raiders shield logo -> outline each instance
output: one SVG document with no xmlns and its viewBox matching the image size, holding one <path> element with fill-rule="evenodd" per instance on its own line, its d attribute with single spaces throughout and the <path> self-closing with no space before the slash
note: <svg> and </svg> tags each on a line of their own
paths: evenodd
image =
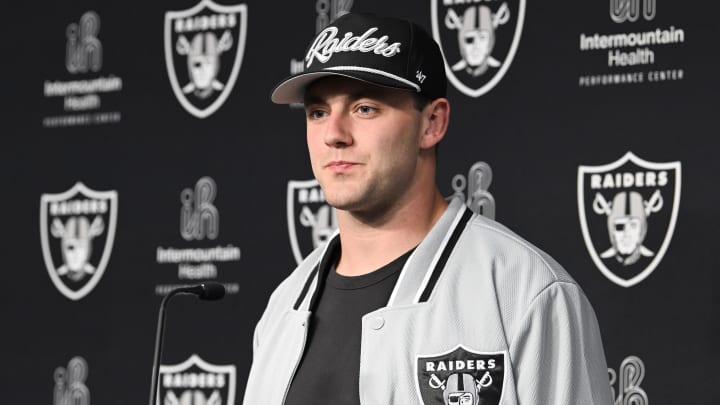
<svg viewBox="0 0 720 405">
<path fill-rule="evenodd" d="M 417 363 L 417 378 L 419 395 L 424 405 L 497 405 L 501 402 L 506 368 L 504 352 L 473 352 L 460 345 L 451 351 L 436 355 L 426 356 L 418 356 Z"/>
<path fill-rule="evenodd" d="M 298 264 L 310 253 L 316 248 L 328 241 L 338 228 L 335 209 L 326 203 L 322 190 L 316 179 L 304 181 L 289 181 L 287 191 L 287 213 L 289 237 L 294 257 Z"/>
<path fill-rule="evenodd" d="M 166 12 L 165 17 L 164 36 L 166 65 L 172 89 L 183 107 L 190 113 L 199 118 L 205 118 L 212 114 L 222 105 L 229 95 L 236 81 L 242 61 L 245 46 L 247 22 L 247 8 L 246 4 L 230 5 L 219 5 L 210 0 L 203 0 L 195 6 L 187 10 Z"/>
<path fill-rule="evenodd" d="M 41 195 L 40 214 L 40 225 L 41 243 L 44 261 L 51 279 L 59 291 L 71 300 L 79 300 L 88 294 L 100 280 L 109 261 L 113 245 L 116 227 L 118 198 L 116 191 L 95 192 L 79 182 L 70 189 L 60 194 L 45 194 Z"/>
<path fill-rule="evenodd" d="M 236 365 L 214 365 L 202 360 L 198 355 L 194 354 L 185 361 L 176 365 L 160 365 L 158 395 L 156 403 L 168 405 L 183 405 L 187 404 L 200 405 L 216 405 L 235 404 L 236 386 Z"/>
<path fill-rule="evenodd" d="M 431 0 L 431 22 L 434 39 L 439 43 L 444 56 L 447 76 L 451 83 L 460 91 L 470 97 L 478 97 L 490 91 L 502 78 L 512 62 L 520 40 L 525 12 L 525 0 L 503 0 L 488 2 L 472 2 L 464 0 Z"/>
<path fill-rule="evenodd" d="M 578 208 L 581 227 L 586 246 L 595 264 L 606 277 L 620 286 L 630 287 L 642 281 L 652 273 L 664 256 L 673 234 L 678 213 L 681 187 L 681 162 L 656 163 L 643 160 L 628 151 L 624 156 L 615 162 L 599 166 L 580 166 L 578 172 Z"/>
</svg>

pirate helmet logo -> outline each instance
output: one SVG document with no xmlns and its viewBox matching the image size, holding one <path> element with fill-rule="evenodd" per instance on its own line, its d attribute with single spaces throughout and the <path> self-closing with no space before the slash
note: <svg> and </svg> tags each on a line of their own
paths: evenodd
<svg viewBox="0 0 720 405">
<path fill-rule="evenodd" d="M 168 74 L 173 91 L 183 107 L 190 113 L 199 118 L 205 118 L 214 113 L 224 103 L 235 84 L 243 58 L 247 24 L 247 6 L 243 4 L 226 6 L 217 4 L 210 0 L 203 0 L 189 10 L 167 12 L 165 16 L 165 55 Z"/>
<path fill-rule="evenodd" d="M 417 356 L 417 385 L 418 393 L 424 405 L 497 405 L 501 403 L 505 369 L 505 352 L 477 352 L 471 351 L 460 345 L 450 351 L 436 355 L 426 356 Z"/>
<path fill-rule="evenodd" d="M 603 274 L 618 285 L 629 287 L 645 279 L 657 266 L 667 250 L 676 223 L 680 194 L 680 162 L 660 163 L 647 162 L 629 152 L 614 163 L 601 166 L 580 166 L 578 174 L 578 203 L 581 226 L 586 246 L 593 260 Z"/>
<path fill-rule="evenodd" d="M 451 83 L 461 92 L 472 97 L 478 97 L 488 92 L 502 79 L 514 57 L 520 39 L 525 11 L 525 0 L 520 0 L 488 3 L 479 5 L 472 5 L 464 1 L 446 1 L 432 0 L 431 12 L 433 37 L 440 45 L 445 59 L 447 76 Z"/>
<path fill-rule="evenodd" d="M 72 300 L 79 300 L 89 293 L 99 281 L 108 263 L 113 246 L 117 216 L 117 193 L 113 191 L 100 192 L 89 189 L 81 183 L 77 183 L 70 189 L 60 194 L 45 194 L 41 195 L 40 222 L 41 244 L 45 263 L 51 279 L 61 293 Z"/>
<path fill-rule="evenodd" d="M 327 204 L 319 184 L 316 179 L 305 181 L 289 181 L 287 192 L 287 214 L 289 237 L 294 258 L 298 264 L 311 252 L 331 239 L 338 227 L 335 209 Z"/>
</svg>

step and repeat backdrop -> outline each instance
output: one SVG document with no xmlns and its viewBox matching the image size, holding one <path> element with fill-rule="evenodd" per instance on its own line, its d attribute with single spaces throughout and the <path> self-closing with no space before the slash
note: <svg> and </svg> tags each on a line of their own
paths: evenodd
<svg viewBox="0 0 720 405">
<path fill-rule="evenodd" d="M 268 98 L 274 83 L 304 68 L 304 52 L 311 38 L 336 17 L 353 10 L 410 18 L 428 29 L 441 46 L 445 58 L 452 112 L 450 130 L 440 149 L 438 183 L 445 196 L 462 195 L 473 209 L 499 220 L 556 258 L 581 285 L 593 304 L 601 326 L 615 404 L 719 404 L 720 306 L 717 243 L 719 158 L 717 5 L 661 0 L 528 1 L 524 0 L 309 0 L 284 2 L 247 0 L 167 0 L 153 2 L 51 1 L 7 3 L 3 25 L 3 92 L 0 161 L 3 184 L 3 234 L 2 353 L 5 366 L 0 369 L 1 402 L 56 405 L 137 404 L 148 400 L 157 312 L 162 296 L 177 286 L 211 280 L 224 284 L 228 294 L 222 301 L 207 302 L 183 295 L 169 304 L 159 395 L 164 405 L 240 404 L 250 364 L 252 332 L 273 288 L 338 225 L 313 177 L 306 154 L 303 106 L 273 105 Z"/>
</svg>

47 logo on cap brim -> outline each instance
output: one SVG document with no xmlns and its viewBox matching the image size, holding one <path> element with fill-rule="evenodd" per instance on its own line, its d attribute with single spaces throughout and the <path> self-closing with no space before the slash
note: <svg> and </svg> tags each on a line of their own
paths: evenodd
<svg viewBox="0 0 720 405">
<path fill-rule="evenodd" d="M 71 189 L 59 194 L 45 194 L 41 195 L 40 214 L 40 231 L 43 256 L 50 278 L 61 293 L 71 300 L 79 300 L 88 294 L 96 285 L 104 273 L 111 254 L 116 228 L 118 199 L 116 191 L 93 191 L 78 181 Z"/>
<path fill-rule="evenodd" d="M 206 362 L 194 353 L 185 361 L 176 365 L 160 365 L 160 377 L 156 403 L 168 405 L 183 405 L 187 404 L 212 405 L 235 404 L 236 386 L 236 365 L 216 365 Z"/>
<path fill-rule="evenodd" d="M 631 287 L 648 277 L 658 265 L 666 252 L 673 234 L 678 214 L 681 185 L 681 162 L 654 163 L 641 159 L 629 151 L 623 157 L 609 164 L 597 166 L 580 166 L 578 170 L 578 209 L 581 227 L 586 246 L 595 264 L 608 279 L 623 287 Z"/>
<path fill-rule="evenodd" d="M 490 91 L 503 77 L 512 62 L 520 40 L 525 12 L 525 0 L 504 0 L 488 2 L 474 2 L 459 0 L 432 0 L 431 11 L 431 18 L 433 37 L 440 44 L 444 57 L 447 76 L 451 83 L 460 91 L 468 96 L 478 97 Z"/>
<path fill-rule="evenodd" d="M 506 357 L 504 352 L 477 352 L 471 351 L 460 345 L 450 351 L 436 355 L 418 356 L 417 361 L 417 387 L 423 405 L 497 405 L 501 402 L 505 377 L 506 366 L 505 361 Z"/>
<path fill-rule="evenodd" d="M 245 47 L 247 23 L 247 8 L 246 4 L 228 5 L 219 5 L 210 0 L 203 0 L 195 6 L 187 10 L 166 12 L 165 17 L 164 38 L 166 66 L 172 88 L 181 105 L 190 113 L 199 118 L 205 118 L 214 113 L 227 99 L 236 81 L 242 62 Z"/>
</svg>

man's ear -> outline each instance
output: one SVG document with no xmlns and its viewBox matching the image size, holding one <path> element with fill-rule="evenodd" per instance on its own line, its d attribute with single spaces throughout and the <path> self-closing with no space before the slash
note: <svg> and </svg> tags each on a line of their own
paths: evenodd
<svg viewBox="0 0 720 405">
<path fill-rule="evenodd" d="M 422 110 L 424 128 L 420 142 L 421 149 L 428 149 L 433 147 L 442 140 L 447 130 L 449 122 L 450 107 L 449 102 L 446 98 L 439 98 L 434 100 Z"/>
</svg>

